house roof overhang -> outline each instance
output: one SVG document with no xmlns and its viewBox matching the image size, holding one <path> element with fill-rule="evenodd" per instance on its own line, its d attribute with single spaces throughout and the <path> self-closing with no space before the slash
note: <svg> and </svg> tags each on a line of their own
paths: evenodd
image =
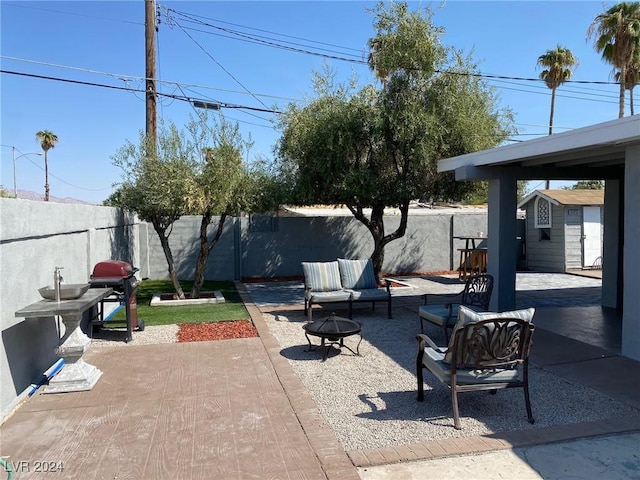
<svg viewBox="0 0 640 480">
<path fill-rule="evenodd" d="M 521 180 L 544 179 L 566 180 L 585 179 L 610 179 L 621 178 L 624 167 L 626 152 L 629 147 L 640 146 L 640 114 L 527 141 L 445 159 L 438 162 L 438 172 L 455 171 L 457 180 L 478 180 L 512 176 Z"/>
</svg>

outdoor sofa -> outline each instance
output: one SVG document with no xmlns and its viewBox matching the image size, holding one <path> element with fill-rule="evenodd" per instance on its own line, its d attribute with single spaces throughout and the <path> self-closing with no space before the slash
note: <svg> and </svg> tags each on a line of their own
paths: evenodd
<svg viewBox="0 0 640 480">
<path fill-rule="evenodd" d="M 344 302 L 348 303 L 349 316 L 352 320 L 353 302 L 372 302 L 372 308 L 375 309 L 375 302 L 387 302 L 387 318 L 392 319 L 392 299 L 389 280 L 385 280 L 385 287 L 379 287 L 373 268 L 371 259 L 357 260 L 337 259 L 336 261 L 324 262 L 302 262 L 305 286 L 304 299 L 304 311 L 310 321 L 312 321 L 312 308 L 314 304 Z"/>
</svg>

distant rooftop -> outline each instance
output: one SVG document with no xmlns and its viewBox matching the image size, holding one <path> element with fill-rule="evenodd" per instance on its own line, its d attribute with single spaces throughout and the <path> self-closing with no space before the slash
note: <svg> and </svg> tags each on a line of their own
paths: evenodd
<svg viewBox="0 0 640 480">
<path fill-rule="evenodd" d="M 410 206 L 409 215 L 437 215 L 458 213 L 473 214 L 487 214 L 487 205 L 459 205 L 455 204 L 439 205 L 431 205 L 418 202 L 413 202 Z M 330 216 L 351 216 L 352 214 L 349 209 L 344 206 L 336 206 L 318 205 L 316 206 L 305 207 L 283 206 L 279 212 L 279 216 L 302 216 L 307 217 Z M 400 216 L 400 211 L 396 208 L 386 208 L 385 215 L 391 216 L 395 215 Z M 369 214 L 371 209 L 364 209 L 365 214 Z"/>
<path fill-rule="evenodd" d="M 526 197 L 518 204 L 518 209 L 536 197 L 542 197 L 554 204 L 559 205 L 604 205 L 604 190 L 595 190 L 577 189 L 575 190 L 537 190 L 533 192 Z"/>
</svg>

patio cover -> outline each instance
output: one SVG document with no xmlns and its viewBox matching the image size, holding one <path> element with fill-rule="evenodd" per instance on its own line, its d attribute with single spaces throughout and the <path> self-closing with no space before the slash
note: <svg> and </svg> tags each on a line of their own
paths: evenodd
<svg viewBox="0 0 640 480">
<path fill-rule="evenodd" d="M 640 271 L 640 160 L 640 114 L 553 135 L 442 160 L 438 162 L 438 172 L 455 171 L 456 180 L 489 180 L 489 202 L 488 206 L 489 228 L 488 248 L 490 252 L 488 270 L 497 279 L 490 309 L 503 311 L 515 307 L 516 235 L 516 180 L 605 180 L 603 277 L 602 306 L 617 308 L 623 311 L 622 355 L 640 360 L 640 316 L 632 314 L 640 310 L 640 297 L 637 286 L 636 272 Z"/>
</svg>

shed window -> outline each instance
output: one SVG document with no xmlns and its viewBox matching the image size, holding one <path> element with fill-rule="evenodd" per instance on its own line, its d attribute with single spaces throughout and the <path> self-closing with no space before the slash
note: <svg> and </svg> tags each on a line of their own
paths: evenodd
<svg viewBox="0 0 640 480">
<path fill-rule="evenodd" d="M 551 228 L 551 205 L 549 201 L 541 197 L 537 197 L 534 206 L 535 212 L 534 216 L 535 228 Z"/>
</svg>

